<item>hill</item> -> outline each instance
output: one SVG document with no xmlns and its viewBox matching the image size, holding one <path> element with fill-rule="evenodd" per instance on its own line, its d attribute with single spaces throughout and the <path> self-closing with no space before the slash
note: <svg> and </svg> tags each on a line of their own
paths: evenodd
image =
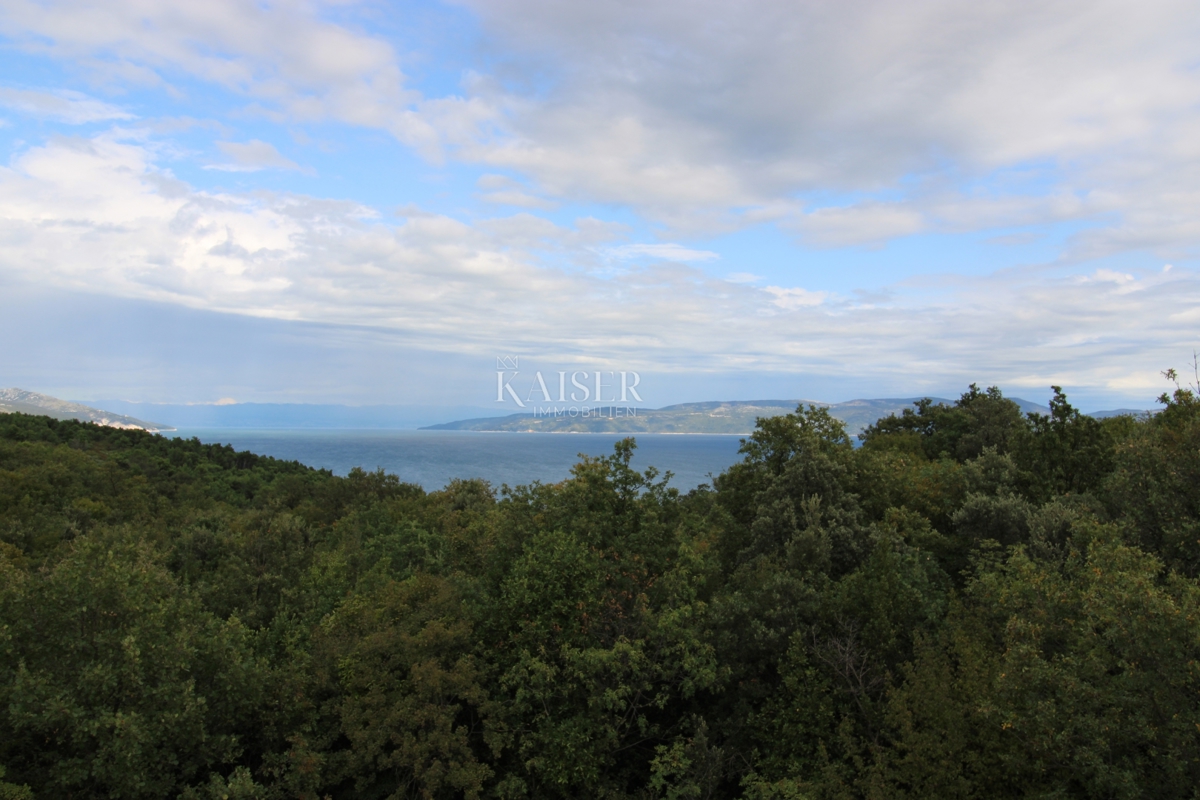
<svg viewBox="0 0 1200 800">
<path fill-rule="evenodd" d="M 1159 414 L 1098 419 L 1080 413 L 1058 392 L 1051 417 L 1030 419 L 997 393 L 973 392 L 951 405 L 929 405 L 875 430 L 857 448 L 825 409 L 805 409 L 786 424 L 761 423 L 743 457 L 709 484 L 684 494 L 632 464 L 636 443 L 620 440 L 607 457 L 583 457 L 563 481 L 497 489 L 467 474 L 432 493 L 379 470 L 338 475 L 216 444 L 16 413 L 0 415 L 0 798 L 556 798 L 1096 797 L 1195 800 L 1200 768 L 1200 399 L 1180 388 Z M 720 417 L 723 403 L 687 411 Z"/>
<path fill-rule="evenodd" d="M 85 405 L 15 388 L 0 390 L 0 413 L 11 413 L 16 412 L 34 415 L 48 416 L 60 420 L 72 419 L 115 428 L 143 430 L 152 432 L 171 431 L 172 427 L 98 409 Z"/>
<path fill-rule="evenodd" d="M 678 404 L 656 409 L 631 409 L 608 406 L 590 410 L 587 416 L 576 406 L 573 414 L 524 413 L 498 417 L 468 419 L 422 428 L 428 430 L 456 430 L 490 432 L 732 434 L 745 435 L 753 431 L 756 419 L 782 415 L 795 411 L 798 405 L 827 408 L 832 416 L 846 423 L 848 432 L 854 436 L 879 419 L 911 407 L 920 398 L 885 398 L 881 399 L 859 399 L 832 404 L 817 401 L 799 400 L 715 401 Z M 1023 412 L 1049 413 L 1049 408 L 1013 397 Z M 936 403 L 953 403 L 941 398 L 930 398 Z"/>
</svg>

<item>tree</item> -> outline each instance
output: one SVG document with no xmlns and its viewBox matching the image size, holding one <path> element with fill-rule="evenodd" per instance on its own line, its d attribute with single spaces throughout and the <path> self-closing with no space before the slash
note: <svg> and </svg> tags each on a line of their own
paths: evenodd
<svg viewBox="0 0 1200 800">
<path fill-rule="evenodd" d="M 241 753 L 237 732 L 255 702 L 260 680 L 258 666 L 249 652 L 246 632 L 237 620 L 220 621 L 202 611 L 194 597 L 176 583 L 155 552 L 127 535 L 78 539 L 67 556 L 43 574 L 20 579 L 5 601 L 10 646 L 21 654 L 16 663 L 5 657 L 1 757 L 18 780 L 63 797 L 78 793 L 130 797 L 159 797 L 178 792 L 190 783 L 237 761 Z"/>
<path fill-rule="evenodd" d="M 1050 402 L 1051 415 L 1029 414 L 1031 434 L 1019 452 L 1018 461 L 1030 474 L 1030 493 L 1044 501 L 1054 495 L 1073 494 L 1095 491 L 1113 468 L 1113 443 L 1108 431 L 1099 421 L 1080 412 L 1070 404 L 1060 386 L 1052 386 L 1054 395 Z"/>
<path fill-rule="evenodd" d="M 905 409 L 899 417 L 891 415 L 868 427 L 860 436 L 866 446 L 890 447 L 916 438 L 926 456 L 931 459 L 949 457 L 961 462 L 977 457 L 988 447 L 1003 453 L 1009 452 L 1021 442 L 1027 431 L 1018 406 L 1004 397 L 996 386 L 981 391 L 976 384 L 972 384 L 952 407 L 924 398 L 915 403 L 916 410 Z"/>
<path fill-rule="evenodd" d="M 1163 574 L 1161 561 L 1121 541 L 1114 527 L 1081 521 L 1074 526 L 1069 552 L 1061 563 L 1033 559 L 1020 547 L 1004 560 L 981 558 L 977 573 L 939 636 L 927 640 L 888 707 L 896 745 L 879 760 L 875 775 L 889 796 L 1022 796 L 1191 798 L 1200 775 L 1200 591 L 1193 581 Z"/>
</svg>

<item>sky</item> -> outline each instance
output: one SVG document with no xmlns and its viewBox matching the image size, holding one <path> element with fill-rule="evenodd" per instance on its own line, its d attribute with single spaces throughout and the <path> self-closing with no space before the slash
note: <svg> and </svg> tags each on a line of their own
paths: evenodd
<svg viewBox="0 0 1200 800">
<path fill-rule="evenodd" d="M 1153 407 L 1167 367 L 1184 368 L 1200 345 L 1200 22 L 1192 2 L 864 0 L 790 2 L 469 0 L 451 2 L 56 0 L 2 0 L 0 10 L 0 384 L 61 396 L 171 403 L 284 402 L 515 407 L 504 380 L 528 400 L 533 374 L 637 372 L 645 405 L 732 399 L 958 396 L 972 381 L 1043 403 L 1057 384 L 1084 408 Z"/>
</svg>

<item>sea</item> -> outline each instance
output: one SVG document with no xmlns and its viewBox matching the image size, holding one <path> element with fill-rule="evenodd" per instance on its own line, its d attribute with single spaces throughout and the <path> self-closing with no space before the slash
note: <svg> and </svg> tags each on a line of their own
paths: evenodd
<svg viewBox="0 0 1200 800">
<path fill-rule="evenodd" d="M 613 454 L 613 445 L 625 436 L 617 434 L 553 434 L 463 431 L 387 430 L 184 428 L 164 435 L 230 445 L 236 449 L 296 462 L 344 476 L 355 466 L 371 472 L 380 468 L 399 477 L 401 481 L 418 484 L 428 491 L 438 490 L 455 478 L 482 478 L 496 487 L 558 482 L 568 477 L 581 455 L 602 456 Z M 741 436 L 694 434 L 638 434 L 632 466 L 642 472 L 651 467 L 673 474 L 668 485 L 686 492 L 702 484 L 711 484 L 712 478 L 738 461 Z"/>
</svg>

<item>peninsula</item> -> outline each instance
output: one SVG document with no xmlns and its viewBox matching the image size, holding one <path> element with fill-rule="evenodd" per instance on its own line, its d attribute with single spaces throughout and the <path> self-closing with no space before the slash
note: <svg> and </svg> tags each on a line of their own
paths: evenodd
<svg viewBox="0 0 1200 800">
<path fill-rule="evenodd" d="M 746 435 L 755 429 L 755 420 L 794 412 L 799 405 L 827 408 L 830 414 L 846 424 L 848 433 L 855 435 L 881 418 L 911 407 L 919 398 L 858 399 L 834 404 L 816 401 L 796 400 L 713 401 L 677 404 L 655 409 L 608 405 L 598 406 L 551 406 L 530 412 L 496 417 L 468 419 L 425 427 L 421 430 L 454 430 L 492 432 L 557 433 L 621 433 L 718 434 Z M 1023 412 L 1048 413 L 1049 409 L 1038 404 L 1013 398 Z M 934 403 L 954 404 L 950 400 L 931 398 Z"/>
</svg>

